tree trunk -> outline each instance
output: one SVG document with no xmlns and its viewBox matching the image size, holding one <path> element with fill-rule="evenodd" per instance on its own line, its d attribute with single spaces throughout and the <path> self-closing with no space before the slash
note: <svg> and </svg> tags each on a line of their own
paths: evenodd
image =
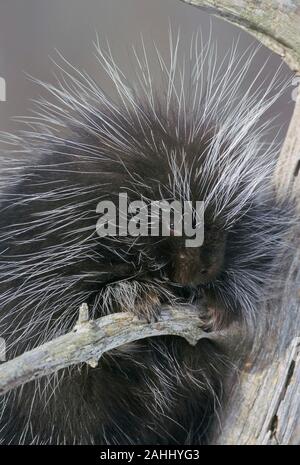
<svg viewBox="0 0 300 465">
<path fill-rule="evenodd" d="M 259 319 L 251 352 L 240 361 L 238 366 L 239 382 L 231 382 L 230 395 L 218 429 L 213 440 L 217 444 L 300 444 L 300 288 L 300 260 L 299 239 L 296 232 L 293 239 L 296 251 L 291 267 L 283 276 L 285 283 L 285 289 L 281 300 L 268 309 Z M 292 70 L 300 74 L 300 0 L 266 0 L 262 1 L 252 0 L 216 0 L 212 1 L 190 0 L 182 0 L 210 13 L 221 17 L 247 30 L 273 51 L 280 54 Z M 300 91 L 298 96 L 288 132 L 278 162 L 274 178 L 278 195 L 286 194 L 289 189 L 296 198 L 300 208 Z"/>
</svg>

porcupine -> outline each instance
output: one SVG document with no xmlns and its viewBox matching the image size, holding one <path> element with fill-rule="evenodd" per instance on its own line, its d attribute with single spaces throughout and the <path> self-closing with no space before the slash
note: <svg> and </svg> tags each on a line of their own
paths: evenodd
<svg viewBox="0 0 300 465">
<path fill-rule="evenodd" d="M 161 75 L 161 84 L 155 87 L 144 44 L 136 58 L 136 78 L 133 84 L 115 63 L 109 47 L 104 50 L 97 44 L 97 57 L 116 88 L 117 98 L 110 98 L 94 80 L 65 61 L 56 85 L 39 82 L 52 98 L 40 98 L 35 115 L 29 118 L 30 129 L 5 139 L 14 147 L 8 157 L 7 177 L 1 200 L 0 318 L 1 335 L 5 337 L 10 358 L 72 329 L 76 321 L 80 304 L 88 303 L 92 319 L 118 311 L 129 311 L 149 320 L 157 317 L 163 304 L 198 304 L 203 298 L 208 302 L 207 315 L 200 315 L 207 323 L 207 330 L 226 327 L 231 321 L 254 321 L 260 303 L 267 298 L 271 283 L 277 282 L 276 259 L 286 248 L 293 207 L 289 202 L 276 199 L 272 185 L 272 176 L 278 152 L 277 144 L 263 144 L 263 135 L 269 124 L 261 122 L 263 116 L 282 92 L 284 86 L 275 75 L 269 84 L 254 91 L 255 80 L 241 96 L 239 88 L 250 67 L 254 52 L 244 62 L 233 47 L 227 57 L 226 69 L 216 64 L 216 54 L 212 45 L 198 47 L 198 38 L 192 41 L 189 58 L 180 62 L 178 55 L 179 38 L 172 44 L 169 65 L 155 48 Z M 85 365 L 59 372 L 11 392 L 2 399 L 0 437 L 1 443 L 26 444 L 202 444 L 208 441 L 210 426 L 221 397 L 226 366 L 221 348 L 207 340 L 201 340 L 194 348 L 180 337 L 166 336 L 139 341 L 106 354 L 95 369 Z M 184 237 L 148 237 L 99 237 L 96 232 L 97 205 L 100 200 L 114 200 L 120 192 L 127 193 L 129 200 L 205 200 L 204 245 L 196 248 L 185 248 Z M 13 162 L 14 152 L 21 153 L 23 158 Z"/>
</svg>

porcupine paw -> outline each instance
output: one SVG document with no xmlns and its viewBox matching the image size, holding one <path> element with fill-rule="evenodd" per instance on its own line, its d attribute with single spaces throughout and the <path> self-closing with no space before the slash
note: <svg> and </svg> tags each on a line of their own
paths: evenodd
<svg viewBox="0 0 300 465">
<path fill-rule="evenodd" d="M 214 329 L 215 321 L 215 317 L 210 307 L 209 307 L 207 298 L 204 293 L 203 290 L 199 289 L 194 295 L 191 303 L 199 309 L 199 317 L 201 321 L 201 326 L 204 331 L 208 331 L 209 332 L 213 330 Z"/>
<path fill-rule="evenodd" d="M 140 319 L 145 319 L 148 323 L 157 321 L 159 317 L 161 309 L 161 304 L 159 296 L 155 293 L 150 291 L 136 297 L 134 307 L 130 310 L 136 316 Z"/>
<path fill-rule="evenodd" d="M 236 314 L 233 310 L 229 312 L 224 306 L 224 303 L 217 298 L 213 294 L 207 293 L 205 299 L 206 315 L 204 315 L 204 320 L 207 327 L 206 331 L 218 331 L 227 328 L 236 318 Z"/>
</svg>

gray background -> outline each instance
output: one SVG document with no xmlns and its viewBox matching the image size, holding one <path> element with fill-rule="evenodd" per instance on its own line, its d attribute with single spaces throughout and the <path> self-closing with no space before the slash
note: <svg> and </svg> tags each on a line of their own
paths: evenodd
<svg viewBox="0 0 300 465">
<path fill-rule="evenodd" d="M 174 30 L 180 27 L 183 44 L 188 42 L 193 32 L 200 28 L 204 38 L 208 38 L 211 27 L 213 38 L 217 40 L 220 59 L 235 41 L 239 40 L 238 48 L 243 51 L 254 41 L 252 37 L 226 22 L 213 18 L 192 6 L 184 4 L 177 0 L 0 0 L 0 76 L 5 77 L 7 88 L 7 102 L 0 102 L 0 130 L 16 131 L 20 123 L 13 122 L 12 116 L 28 115 L 32 105 L 30 99 L 38 97 L 40 89 L 26 78 L 25 73 L 47 81 L 53 81 L 52 74 L 54 67 L 49 57 L 57 57 L 55 49 L 59 50 L 71 63 L 97 77 L 102 86 L 110 92 L 109 83 L 95 60 L 93 45 L 97 32 L 101 37 L 109 40 L 116 60 L 124 67 L 130 69 L 128 51 L 132 44 L 140 44 L 140 33 L 144 36 L 145 42 L 155 40 L 161 51 L 166 52 L 169 46 L 168 39 L 169 22 Z M 280 113 L 279 123 L 286 129 L 293 107 L 292 93 L 290 89 L 273 107 L 271 113 Z M 271 53 L 263 47 L 257 54 L 248 77 L 249 81 L 254 78 Z M 267 68 L 261 75 L 269 80 L 278 67 L 281 60 L 278 56 L 272 55 Z M 291 74 L 285 65 L 281 71 L 282 76 L 288 78 Z"/>
</svg>

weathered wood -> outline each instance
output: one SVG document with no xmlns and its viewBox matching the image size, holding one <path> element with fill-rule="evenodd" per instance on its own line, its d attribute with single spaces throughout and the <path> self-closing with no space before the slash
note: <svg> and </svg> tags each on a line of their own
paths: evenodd
<svg viewBox="0 0 300 465">
<path fill-rule="evenodd" d="M 222 416 L 221 427 L 217 430 L 212 442 L 218 444 L 300 444 L 300 318 L 300 238 L 296 230 L 293 240 L 295 248 L 293 262 L 288 271 L 283 271 L 285 286 L 282 298 L 265 311 L 262 308 L 256 324 L 255 336 L 251 353 L 243 359 L 236 361 L 239 375 L 232 383 L 228 398 L 227 406 Z M 195 0 L 183 0 L 211 13 L 224 18 L 253 34 L 273 51 L 280 54 L 292 69 L 299 72 L 300 68 L 300 0 L 287 1 L 277 0 L 266 1 L 220 0 L 209 1 Z M 300 94 L 299 92 L 290 126 L 278 162 L 274 177 L 275 185 L 279 196 L 294 195 L 300 208 Z"/>
<path fill-rule="evenodd" d="M 216 339 L 221 343 L 226 334 L 203 331 L 203 323 L 199 316 L 199 308 L 185 306 L 176 308 L 167 307 L 163 308 L 158 321 L 149 323 L 136 317 L 130 313 L 117 313 L 94 320 L 88 320 L 88 308 L 84 303 L 80 310 L 79 319 L 74 331 L 59 337 L 19 356 L 3 364 L 0 368 L 0 395 L 10 390 L 28 382 L 72 365 L 84 362 L 88 363 L 93 367 L 97 366 L 99 358 L 106 352 L 130 342 L 149 337 L 169 334 L 184 337 L 190 344 L 195 345 L 201 338 Z"/>
<path fill-rule="evenodd" d="M 300 72 L 300 0 L 180 0 L 186 3 L 194 5 L 207 12 L 213 15 L 219 16 L 226 20 L 231 22 L 252 34 L 265 45 L 276 53 L 282 56 L 291 69 Z"/>
</svg>

